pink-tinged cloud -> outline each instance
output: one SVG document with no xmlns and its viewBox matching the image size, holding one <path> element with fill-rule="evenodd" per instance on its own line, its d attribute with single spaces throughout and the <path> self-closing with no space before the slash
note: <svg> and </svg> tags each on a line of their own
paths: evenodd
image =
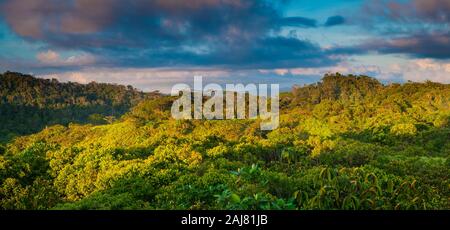
<svg viewBox="0 0 450 230">
<path fill-rule="evenodd" d="M 240 83 L 245 84 L 255 83 L 264 84 L 279 84 L 281 90 L 290 90 L 293 84 L 299 84 L 312 83 L 320 80 L 321 76 L 309 76 L 275 75 L 270 72 L 264 73 L 254 70 L 238 70 L 216 69 L 199 69 L 195 68 L 177 69 L 173 68 L 169 69 L 165 68 L 87 68 L 82 70 L 63 72 L 65 73 L 45 74 L 38 75 L 38 77 L 51 79 L 54 78 L 64 82 L 70 81 L 74 82 L 87 83 L 93 81 L 115 83 L 125 85 L 131 85 L 139 89 L 146 91 L 151 91 L 158 90 L 164 93 L 170 93 L 173 86 L 178 83 L 193 84 L 194 76 L 202 76 L 204 85 L 211 83 L 215 83 L 223 85 L 228 84 L 236 84 Z"/>
<path fill-rule="evenodd" d="M 224 7 L 231 8 L 237 12 L 250 8 L 253 1 L 241 0 L 191 0 L 187 1 L 173 0 L 138 0 L 126 2 L 118 0 L 73 0 L 69 1 L 51 0 L 6 0 L 1 9 L 7 21 L 15 32 L 19 35 L 36 39 L 42 38 L 46 33 L 65 34 L 86 34 L 95 33 L 103 30 L 112 25 L 116 27 L 120 20 L 130 20 L 130 23 L 134 23 L 135 18 L 123 18 L 127 13 L 135 12 L 127 16 L 136 17 L 149 16 L 155 19 L 159 18 L 169 20 L 173 22 L 181 23 L 186 20 L 189 16 L 208 9 L 214 9 Z M 150 30 L 153 28 L 146 28 Z"/>
<path fill-rule="evenodd" d="M 338 72 L 343 74 L 366 75 L 388 82 L 406 81 L 410 80 L 416 82 L 423 82 L 428 80 L 430 81 L 444 83 L 450 83 L 450 61 L 441 61 L 425 58 L 423 59 L 414 59 L 400 63 L 394 63 L 383 66 L 379 66 L 375 64 L 363 64 L 359 63 L 343 62 L 333 67 L 309 68 L 294 68 L 282 69 L 260 70 L 260 73 L 264 74 L 273 73 L 282 76 L 286 75 L 297 76 L 306 76 L 311 75 L 322 76 L 327 73 L 334 73 Z"/>
<path fill-rule="evenodd" d="M 65 58 L 62 58 L 59 53 L 56 52 L 51 50 L 41 52 L 36 55 L 37 60 L 41 63 L 43 67 L 57 67 L 78 66 L 92 65 L 96 62 L 96 58 L 92 55 L 87 53 L 83 53 L 75 55 L 70 56 Z"/>
<path fill-rule="evenodd" d="M 413 3 L 413 9 L 415 9 L 420 17 L 427 18 L 430 20 L 444 22 L 450 22 L 450 1 L 448 0 L 414 0 Z"/>
<path fill-rule="evenodd" d="M 113 0 L 76 0 L 72 9 L 68 10 L 66 14 L 61 17 L 61 31 L 64 33 L 93 33 L 98 31 L 109 25 L 113 22 L 114 14 L 114 10 L 117 6 L 117 1 Z"/>
<path fill-rule="evenodd" d="M 446 61 L 438 61 L 430 59 L 418 59 L 414 60 L 410 60 L 407 64 L 398 66 L 398 68 L 393 70 L 393 72 L 397 71 L 397 72 L 402 74 L 405 80 L 417 81 L 422 82 L 428 80 L 435 82 L 450 83 L 450 62 Z"/>
<path fill-rule="evenodd" d="M 37 39 L 45 37 L 47 33 L 69 33 L 80 34 L 96 32 L 111 23 L 114 16 L 113 10 L 116 6 L 117 0 L 78 0 L 70 1 L 48 0 L 15 0 L 13 1 L 7 1 L 1 6 L 1 11 L 8 23 L 15 32 L 22 36 Z"/>
</svg>

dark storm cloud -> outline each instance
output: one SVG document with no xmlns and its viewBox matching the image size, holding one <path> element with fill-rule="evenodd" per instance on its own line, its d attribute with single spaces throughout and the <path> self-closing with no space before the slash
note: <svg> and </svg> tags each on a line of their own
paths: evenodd
<svg viewBox="0 0 450 230">
<path fill-rule="evenodd" d="M 450 0 L 410 0 L 406 1 L 392 0 L 367 0 L 363 6 L 362 13 L 372 19 L 380 19 L 395 22 L 402 22 L 411 23 L 415 22 L 424 23 L 450 23 Z"/>
<path fill-rule="evenodd" d="M 95 46 L 104 47 L 119 45 L 146 45 L 150 42 L 160 42 L 165 43 L 225 36 L 228 40 L 238 35 L 242 38 L 256 36 L 267 30 L 279 17 L 278 12 L 262 1 L 238 0 L 192 0 L 188 1 L 174 0 L 138 0 L 125 2 L 118 0 L 76 0 L 70 1 L 48 0 L 9 0 L 2 5 L 2 10 L 6 20 L 16 33 L 24 37 L 34 40 L 44 41 L 54 45 L 78 47 L 82 48 Z"/>
<path fill-rule="evenodd" d="M 431 33 L 429 34 L 425 33 L 423 34 L 419 34 L 387 39 L 373 39 L 354 46 L 340 47 L 336 47 L 328 50 L 328 54 L 358 55 L 363 54 L 367 54 L 371 52 L 377 52 L 383 54 L 404 54 L 416 58 L 450 59 L 450 33 Z"/>
<path fill-rule="evenodd" d="M 304 66 L 308 65 L 319 66 L 329 65 L 335 62 L 326 56 L 319 46 L 311 42 L 294 38 L 279 37 L 275 35 L 283 26 L 316 27 L 316 20 L 300 17 L 282 17 L 279 6 L 270 1 L 250 0 L 139 0 L 131 1 L 109 0 L 74 0 L 70 1 L 50 0 L 6 0 L 1 6 L 2 14 L 8 24 L 15 33 L 30 41 L 44 42 L 50 47 L 61 49 L 81 50 L 100 56 L 103 63 L 118 66 L 139 66 L 143 67 L 156 66 L 189 65 L 227 65 L 234 68 L 278 66 Z"/>
<path fill-rule="evenodd" d="M 332 16 L 328 18 L 324 25 L 324 26 L 328 27 L 340 25 L 345 23 L 345 18 L 343 16 L 337 15 L 336 16 Z"/>
<path fill-rule="evenodd" d="M 450 33 L 431 33 L 429 34 L 422 34 L 414 35 L 407 37 L 397 38 L 386 41 L 368 43 L 362 48 L 369 50 L 375 50 L 384 53 L 392 54 L 393 53 L 402 53 L 407 54 L 414 57 L 429 58 L 442 59 L 446 59 L 450 58 Z"/>
<path fill-rule="evenodd" d="M 358 45 L 350 47 L 341 47 L 333 49 L 331 52 L 346 54 L 364 54 L 370 52 L 376 52 L 386 54 L 404 54 L 413 57 L 443 59 L 450 59 L 450 0 L 411 0 L 407 1 L 383 0 L 367 0 L 360 10 L 360 14 L 357 20 L 353 17 L 353 21 L 359 21 L 361 27 L 368 29 L 378 35 L 378 38 L 373 38 Z"/>
<path fill-rule="evenodd" d="M 317 21 L 314 19 L 307 18 L 303 17 L 285 17 L 280 20 L 280 24 L 283 26 L 287 26 L 304 27 L 317 27 Z"/>
<path fill-rule="evenodd" d="M 193 66 L 191 65 L 201 66 L 232 67 L 236 69 L 269 68 L 309 67 L 315 67 L 333 65 L 338 61 L 329 57 L 326 52 L 322 51 L 319 46 L 307 41 L 299 40 L 295 38 L 279 37 L 268 37 L 266 38 L 257 38 L 249 42 L 237 43 L 232 45 L 228 44 L 218 44 L 213 51 L 203 54 L 198 54 L 174 48 L 169 50 L 153 50 L 144 52 L 139 55 L 132 55 L 116 60 L 128 66 L 138 67 L 151 64 L 154 67 L 165 65 L 178 66 Z"/>
</svg>

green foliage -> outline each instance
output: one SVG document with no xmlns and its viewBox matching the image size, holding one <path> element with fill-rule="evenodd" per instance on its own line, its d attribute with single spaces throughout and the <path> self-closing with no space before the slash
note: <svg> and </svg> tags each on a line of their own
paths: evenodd
<svg viewBox="0 0 450 230">
<path fill-rule="evenodd" d="M 302 178 L 301 188 L 294 195 L 300 207 L 306 209 L 400 209 L 426 209 L 441 205 L 439 196 L 433 193 L 431 189 L 426 186 L 420 186 L 414 178 L 404 178 L 386 173 L 382 170 L 368 166 L 360 168 L 339 168 L 341 169 L 317 167 L 310 170 L 309 175 Z"/>
<path fill-rule="evenodd" d="M 54 209 L 61 210 L 116 210 L 120 209 L 125 210 L 133 210 L 144 209 L 148 207 L 148 203 L 143 202 L 139 200 L 137 200 L 128 193 L 124 191 L 124 193 L 115 195 L 107 193 L 96 193 L 85 198 L 79 202 L 62 204 L 55 207 Z"/>
<path fill-rule="evenodd" d="M 129 88 L 99 84 L 80 85 L 73 83 L 63 84 L 10 73 L 2 74 L 1 99 L 5 110 L 0 110 L 0 116 L 11 116 L 18 110 L 25 114 L 30 111 L 17 106 L 30 106 L 34 108 L 61 109 L 78 113 L 79 105 L 122 109 L 120 114 L 129 111 L 115 122 L 108 112 L 90 110 L 82 116 L 92 124 L 86 125 L 68 124 L 74 117 L 58 113 L 58 119 L 46 124 L 61 123 L 68 126 L 56 125 L 50 126 L 35 134 L 16 138 L 5 145 L 0 145 L 0 209 L 238 209 L 294 209 L 298 210 L 331 209 L 371 210 L 450 209 L 450 86 L 430 82 L 383 85 L 370 77 L 329 74 L 319 83 L 303 87 L 295 87 L 291 93 L 284 93 L 281 98 L 280 128 L 272 131 L 260 131 L 258 120 L 173 120 L 170 116 L 170 105 L 174 98 L 166 96 L 140 101 L 145 96 Z M 20 121 L 14 119 L 3 123 L 0 129 L 9 133 L 16 126 L 20 129 Z M 31 85 L 37 92 L 19 94 Z M 49 120 L 49 112 L 35 118 Z"/>
<path fill-rule="evenodd" d="M 61 124 L 66 125 L 72 122 L 82 123 L 105 124 L 122 115 L 145 98 L 154 98 L 159 96 L 157 92 L 144 94 L 130 86 L 127 87 L 118 85 L 92 82 L 85 85 L 70 82 L 66 83 L 61 83 L 54 79 L 51 80 L 35 78 L 29 75 L 25 75 L 18 73 L 6 72 L 0 75 L 0 120 L 9 122 L 0 122 L 0 142 L 11 140 L 13 137 L 37 132 L 48 126 L 56 124 Z"/>
</svg>

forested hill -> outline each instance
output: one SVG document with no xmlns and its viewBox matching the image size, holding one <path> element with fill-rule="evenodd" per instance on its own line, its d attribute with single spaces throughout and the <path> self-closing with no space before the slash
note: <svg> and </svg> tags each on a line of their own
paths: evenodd
<svg viewBox="0 0 450 230">
<path fill-rule="evenodd" d="M 260 131 L 260 120 L 173 120 L 170 115 L 171 96 L 141 101 L 118 121 L 103 125 L 87 125 L 51 126 L 36 134 L 17 138 L 0 149 L 0 209 L 216 209 L 360 209 L 450 209 L 450 85 L 427 82 L 383 85 L 368 76 L 326 75 L 320 83 L 295 88 L 292 93 L 283 93 L 281 99 L 280 127 L 272 131 Z"/>
<path fill-rule="evenodd" d="M 355 103 L 365 101 L 365 102 L 386 103 L 396 103 L 402 101 L 410 101 L 407 103 L 418 103 L 414 100 L 426 100 L 430 99 L 429 103 L 449 102 L 449 95 L 450 85 L 437 83 L 428 81 L 424 83 L 408 82 L 403 84 L 395 83 L 384 85 L 377 80 L 368 76 L 342 75 L 338 73 L 335 74 L 326 74 L 320 82 L 300 87 L 295 85 L 292 91 L 292 105 L 304 105 L 308 104 L 312 105 L 319 104 L 323 101 L 337 101 L 349 103 L 350 102 Z"/>
<path fill-rule="evenodd" d="M 82 84 L 70 82 L 64 83 L 59 82 L 55 79 L 42 79 L 27 75 L 11 72 L 6 72 L 0 75 L 0 142 L 11 139 L 14 136 L 33 133 L 41 130 L 47 126 L 57 124 L 61 124 L 65 125 L 71 122 L 78 123 L 93 123 L 98 124 L 107 122 L 122 115 L 140 101 L 146 98 L 152 98 L 159 95 L 156 93 L 144 93 L 135 89 L 130 86 L 125 86 L 112 84 L 96 83 Z"/>
</svg>

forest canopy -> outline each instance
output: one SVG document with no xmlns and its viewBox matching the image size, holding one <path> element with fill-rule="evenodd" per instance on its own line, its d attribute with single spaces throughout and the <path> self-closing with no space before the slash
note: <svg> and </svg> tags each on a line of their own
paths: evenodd
<svg viewBox="0 0 450 230">
<path fill-rule="evenodd" d="M 145 95 L 127 87 L 97 84 L 81 85 L 73 83 L 64 84 L 6 73 L 1 76 L 1 94 L 2 106 L 20 105 L 35 108 L 76 110 L 92 106 L 105 109 L 94 113 L 109 115 L 112 108 L 125 114 L 119 119 L 106 123 L 79 124 L 56 121 L 45 123 L 47 127 L 35 134 L 17 137 L 0 148 L 0 209 L 272 209 L 351 209 L 355 210 L 378 209 L 450 209 L 450 85 L 428 82 L 384 85 L 371 77 L 335 74 L 327 74 L 319 83 L 293 88 L 292 92 L 282 94 L 280 100 L 280 127 L 272 131 L 260 131 L 259 120 L 175 120 L 170 117 L 170 104 L 173 98 L 164 96 L 143 99 Z M 3 129 L 12 132 L 7 127 L 17 125 L 16 120 L 6 120 L 2 117 Z M 10 107 L 2 107 L 1 116 L 12 116 Z M 57 118 L 76 121 L 70 114 L 61 113 Z M 39 119 L 48 119 L 45 112 Z"/>
<path fill-rule="evenodd" d="M 82 123 L 105 124 L 122 115 L 139 102 L 146 98 L 152 98 L 160 95 L 156 92 L 150 93 L 144 93 L 130 86 L 126 86 L 92 82 L 88 84 L 82 84 L 70 82 L 66 83 L 61 83 L 55 79 L 42 79 L 27 75 L 11 72 L 6 72 L 0 75 L 0 121 L 0 142 L 9 140 L 13 137 L 37 132 L 48 126 L 58 124 L 67 125 L 72 122 L 75 123 Z"/>
</svg>

